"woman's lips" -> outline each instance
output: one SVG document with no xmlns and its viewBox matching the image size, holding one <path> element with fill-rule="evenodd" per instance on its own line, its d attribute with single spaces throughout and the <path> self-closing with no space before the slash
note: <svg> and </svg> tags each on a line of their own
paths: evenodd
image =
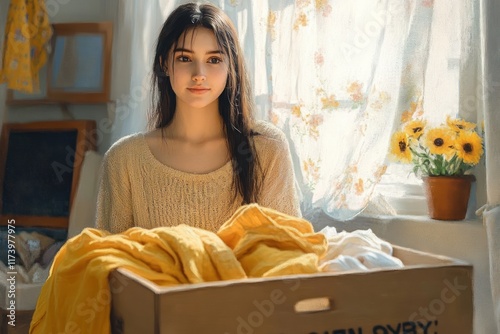
<svg viewBox="0 0 500 334">
<path fill-rule="evenodd" d="M 192 88 L 188 88 L 189 91 L 194 94 L 202 94 L 207 92 L 211 89 L 207 88 L 198 87 L 194 87 Z"/>
</svg>

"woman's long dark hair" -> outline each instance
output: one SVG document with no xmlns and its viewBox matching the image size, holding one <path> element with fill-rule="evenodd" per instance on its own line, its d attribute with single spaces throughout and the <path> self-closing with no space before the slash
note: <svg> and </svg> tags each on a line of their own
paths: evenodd
<svg viewBox="0 0 500 334">
<path fill-rule="evenodd" d="M 161 129 L 167 126 L 172 122 L 176 108 L 176 97 L 164 68 L 170 51 L 176 47 L 182 34 L 188 30 L 200 27 L 208 28 L 214 32 L 218 44 L 228 62 L 228 76 L 226 86 L 219 98 L 219 112 L 222 118 L 233 168 L 233 178 L 234 198 L 241 194 L 243 200 L 242 204 L 257 202 L 257 195 L 260 182 L 256 172 L 259 167 L 257 155 L 253 142 L 253 108 L 252 91 L 245 64 L 242 51 L 239 44 L 236 31 L 231 21 L 223 11 L 213 4 L 188 3 L 177 8 L 171 13 L 164 24 L 157 41 L 155 57 L 153 67 L 153 107 L 151 111 L 149 121 L 152 128 Z"/>
</svg>

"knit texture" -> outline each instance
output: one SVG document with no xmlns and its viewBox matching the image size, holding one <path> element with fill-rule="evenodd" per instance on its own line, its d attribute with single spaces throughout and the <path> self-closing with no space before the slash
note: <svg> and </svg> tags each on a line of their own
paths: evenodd
<svg viewBox="0 0 500 334">
<path fill-rule="evenodd" d="M 231 162 L 212 172 L 205 174 L 188 173 L 174 169 L 158 161 L 150 150 L 143 133 L 136 133 L 120 139 L 106 153 L 103 160 L 100 189 L 98 197 L 96 227 L 116 234 L 135 226 L 146 228 L 184 224 L 215 232 L 240 206 L 242 202 L 241 195 L 234 200 L 234 191 L 232 187 L 233 169 Z M 253 137 L 263 175 L 258 204 L 297 217 L 301 216 L 290 152 L 289 147 L 283 132 L 270 123 L 260 121 L 255 124 L 255 131 L 260 134 Z"/>
</svg>

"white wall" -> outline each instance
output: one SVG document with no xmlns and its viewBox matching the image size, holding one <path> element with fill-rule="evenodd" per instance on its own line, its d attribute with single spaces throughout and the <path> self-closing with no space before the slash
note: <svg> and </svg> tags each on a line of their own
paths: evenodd
<svg viewBox="0 0 500 334">
<path fill-rule="evenodd" d="M 46 0 L 46 8 L 52 23 L 75 22 L 91 22 L 104 21 L 110 19 L 110 15 L 111 13 L 109 5 L 112 1 L 106 0 L 87 0 L 83 1 L 79 0 Z"/>
<path fill-rule="evenodd" d="M 351 221 L 345 222 L 337 222 L 324 214 L 315 220 L 314 226 L 317 231 L 326 226 L 334 226 L 339 231 L 352 231 L 358 229 L 370 229 L 379 237 L 396 245 L 407 247 L 431 253 L 443 255 L 463 260 L 473 265 L 474 299 L 474 334 L 496 334 L 492 302 L 492 298 L 489 274 L 489 255 L 485 228 L 480 220 L 468 220 L 452 222 L 434 220 L 412 216 L 389 217 L 383 218 L 357 217 Z"/>
<path fill-rule="evenodd" d="M 86 119 L 95 120 L 99 128 L 100 121 L 108 117 L 107 106 L 103 104 L 89 105 L 68 105 L 69 113 L 64 113 L 59 105 L 22 106 L 5 106 L 6 92 L 6 84 L 0 85 L 0 121 L 13 123 L 22 122 L 52 120 L 75 119 Z M 116 10 L 116 1 L 112 0 L 46 0 L 47 12 L 48 12 L 51 23 L 112 21 L 114 13 Z M 4 29 L 5 25 L 9 1 L 0 0 L 0 29 Z M 108 145 L 108 140 L 109 134 L 105 131 L 97 131 L 104 136 L 98 141 L 105 144 L 99 146 L 99 152 L 103 154 Z M 4 36 L 3 30 L 1 35 Z"/>
</svg>

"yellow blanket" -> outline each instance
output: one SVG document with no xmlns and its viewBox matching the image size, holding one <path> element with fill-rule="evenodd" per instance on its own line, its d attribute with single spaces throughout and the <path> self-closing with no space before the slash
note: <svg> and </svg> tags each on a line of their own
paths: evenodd
<svg viewBox="0 0 500 334">
<path fill-rule="evenodd" d="M 112 235 L 100 230 L 87 228 L 78 235 L 67 241 L 55 257 L 50 275 L 42 289 L 31 324 L 30 333 L 58 333 L 71 332 L 88 333 L 110 333 L 110 295 L 107 275 L 116 267 L 123 267 L 159 285 L 166 286 L 170 285 L 245 278 L 249 276 L 267 276 L 317 272 L 318 257 L 326 252 L 327 243 L 323 235 L 313 233 L 312 227 L 307 221 L 254 205 L 248 205 L 240 208 L 221 228 L 218 235 L 208 231 L 184 225 L 151 229 L 132 228 L 121 234 Z"/>
<path fill-rule="evenodd" d="M 290 216 L 271 209 L 252 204 L 240 207 L 231 218 L 219 230 L 217 234 L 233 251 L 235 255 L 249 277 L 268 277 L 281 275 L 318 272 L 318 259 L 326 253 L 327 243 L 324 234 L 315 233 L 311 224 L 306 220 Z"/>
</svg>

